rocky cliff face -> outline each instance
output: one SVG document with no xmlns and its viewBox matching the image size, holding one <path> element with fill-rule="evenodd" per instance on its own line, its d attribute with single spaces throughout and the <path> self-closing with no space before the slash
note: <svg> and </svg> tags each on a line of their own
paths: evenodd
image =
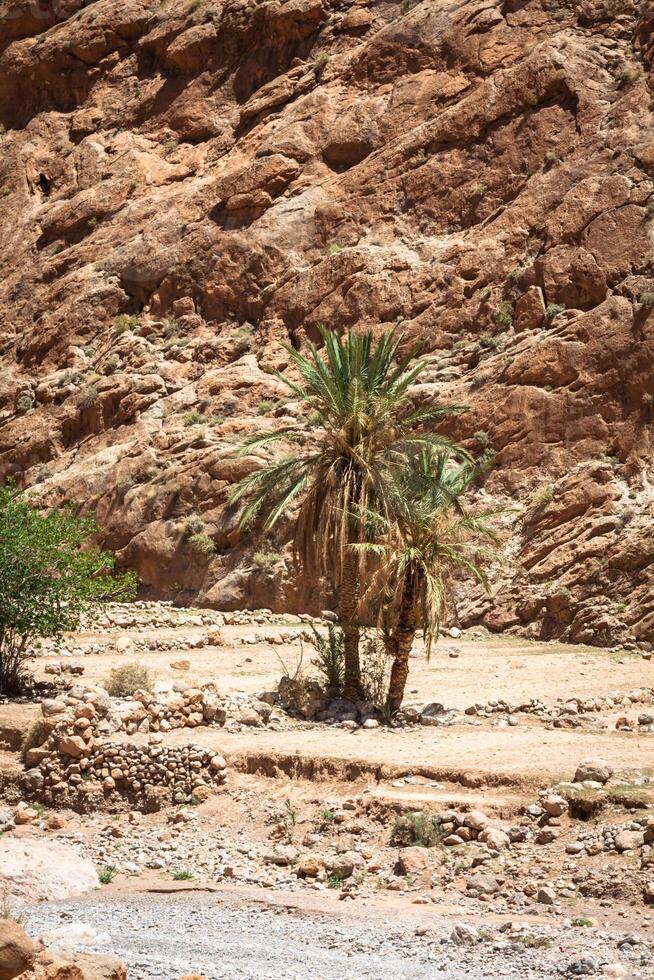
<svg viewBox="0 0 654 980">
<path fill-rule="evenodd" d="M 230 486 L 252 463 L 228 459 L 233 440 L 294 412 L 268 369 L 287 364 L 282 343 L 316 335 L 317 325 L 395 325 L 425 344 L 430 367 L 416 393 L 419 400 L 452 399 L 471 406 L 452 431 L 471 447 L 497 455 L 483 493 L 517 510 L 505 519 L 510 562 L 495 573 L 496 593 L 489 599 L 461 592 L 461 620 L 541 636 L 600 642 L 654 639 L 654 553 L 651 436 L 654 413 L 654 112 L 654 3 L 625 0 L 330 2 L 326 0 L 5 0 L 0 8 L 0 226 L 0 475 L 17 474 L 49 505 L 73 500 L 95 514 L 122 562 L 138 569 L 148 593 L 222 607 L 253 604 L 309 609 L 321 604 L 284 558 L 284 528 L 275 539 L 240 542 L 225 500 Z M 189 534 L 201 528 L 216 542 L 213 558 L 194 552 Z"/>
</svg>

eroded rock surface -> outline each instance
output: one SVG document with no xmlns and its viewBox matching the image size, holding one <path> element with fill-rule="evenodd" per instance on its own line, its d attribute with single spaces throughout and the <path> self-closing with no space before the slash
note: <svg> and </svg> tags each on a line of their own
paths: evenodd
<svg viewBox="0 0 654 980">
<path fill-rule="evenodd" d="M 297 417 L 297 406 L 278 403 L 283 388 L 266 369 L 288 363 L 282 343 L 315 336 L 318 325 L 400 325 L 410 340 L 423 340 L 430 365 L 415 394 L 420 401 L 450 399 L 470 405 L 451 433 L 496 460 L 484 487 L 491 501 L 519 508 L 505 519 L 510 564 L 493 574 L 496 590 L 490 599 L 460 590 L 461 621 L 540 636 L 601 643 L 654 640 L 654 559 L 651 424 L 654 417 L 654 285 L 652 266 L 654 147 L 652 110 L 654 4 L 621 0 L 549 3 L 331 3 L 326 0 L 201 0 L 183 5 L 169 0 L 73 0 L 43 7 L 24 0 L 8 0 L 0 17 L 0 194 L 0 475 L 17 474 L 48 504 L 77 500 L 96 515 L 121 562 L 137 569 L 148 594 L 227 609 L 247 605 L 319 611 L 326 601 L 287 561 L 288 527 L 257 543 L 241 542 L 226 500 L 231 485 L 258 462 L 228 458 L 233 439 Z M 215 551 L 200 548 L 198 535 L 211 537 Z"/>
</svg>

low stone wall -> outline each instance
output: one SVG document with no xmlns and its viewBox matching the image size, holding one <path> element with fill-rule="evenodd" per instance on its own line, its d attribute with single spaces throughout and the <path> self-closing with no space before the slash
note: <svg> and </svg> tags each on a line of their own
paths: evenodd
<svg viewBox="0 0 654 980">
<path fill-rule="evenodd" d="M 152 812 L 169 805 L 202 801 L 226 781 L 227 766 L 223 757 L 191 744 L 168 747 L 164 746 L 162 736 L 150 736 L 146 744 L 124 741 L 109 741 L 86 745 L 81 752 L 77 743 L 68 742 L 65 736 L 60 737 L 58 750 L 52 750 L 41 761 L 39 765 L 28 770 L 22 780 L 25 798 L 53 806 L 65 806 L 83 812 L 108 808 L 129 808 Z"/>
</svg>

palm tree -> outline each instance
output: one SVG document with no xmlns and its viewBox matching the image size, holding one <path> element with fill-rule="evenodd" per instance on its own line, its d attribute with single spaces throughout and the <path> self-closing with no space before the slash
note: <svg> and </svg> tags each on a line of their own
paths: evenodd
<svg viewBox="0 0 654 980">
<path fill-rule="evenodd" d="M 449 582 L 455 572 L 468 572 L 487 590 L 488 582 L 482 566 L 483 560 L 495 553 L 499 539 L 488 523 L 497 512 L 470 513 L 460 499 L 479 472 L 481 467 L 456 457 L 452 451 L 428 446 L 420 449 L 410 466 L 394 467 L 387 493 L 387 509 L 384 515 L 368 515 L 382 541 L 368 541 L 355 548 L 378 556 L 379 567 L 371 583 L 370 592 L 386 597 L 386 617 L 389 603 L 394 611 L 391 629 L 386 632 L 387 650 L 393 659 L 387 701 L 388 714 L 396 713 L 402 705 L 409 668 L 409 657 L 416 631 L 422 624 L 427 658 L 439 633 L 441 621 L 449 596 Z"/>
<path fill-rule="evenodd" d="M 360 698 L 359 622 L 361 555 L 349 545 L 363 542 L 366 520 L 360 516 L 372 509 L 382 515 L 388 515 L 387 474 L 390 467 L 400 469 L 420 448 L 449 446 L 447 439 L 424 431 L 427 423 L 462 408 L 454 405 L 414 408 L 409 390 L 426 365 L 413 349 L 405 357 L 397 357 L 402 337 L 394 331 L 383 332 L 375 342 L 371 330 L 358 334 L 350 330 L 343 338 L 332 330 L 321 329 L 324 352 L 308 341 L 308 356 L 286 347 L 299 378 L 298 382 L 276 372 L 277 376 L 306 407 L 309 434 L 293 452 L 245 477 L 232 492 L 231 502 L 246 501 L 238 525 L 243 529 L 264 512 L 263 529 L 270 529 L 291 506 L 298 502 L 294 540 L 294 555 L 308 573 L 329 575 L 338 589 L 345 662 L 344 695 L 354 701 Z M 298 439 L 298 425 L 247 439 L 236 452 L 241 456 L 289 437 Z"/>
</svg>

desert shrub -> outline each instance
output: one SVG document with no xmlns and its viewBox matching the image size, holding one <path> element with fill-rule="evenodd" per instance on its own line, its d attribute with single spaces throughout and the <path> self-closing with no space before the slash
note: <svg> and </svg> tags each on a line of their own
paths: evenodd
<svg viewBox="0 0 654 980">
<path fill-rule="evenodd" d="M 273 411 L 277 408 L 280 403 L 278 399 L 264 399 L 257 405 L 257 410 L 258 414 L 263 415 Z"/>
<path fill-rule="evenodd" d="M 133 487 L 137 485 L 137 477 L 130 475 L 121 479 L 116 485 L 116 491 L 119 496 L 124 497 Z"/>
<path fill-rule="evenodd" d="M 329 245 L 327 250 L 329 255 L 336 255 L 343 251 L 346 246 L 339 242 L 334 242 Z"/>
<path fill-rule="evenodd" d="M 639 66 L 635 64 L 626 64 L 620 73 L 619 78 L 620 82 L 624 85 L 628 85 L 633 83 L 638 80 L 641 74 Z"/>
<path fill-rule="evenodd" d="M 392 658 L 387 651 L 382 635 L 373 631 L 365 631 L 362 637 L 360 653 L 361 661 L 361 687 L 364 699 L 373 705 L 381 712 L 385 714 L 390 675 L 392 664 Z"/>
<path fill-rule="evenodd" d="M 23 414 L 29 411 L 34 407 L 35 399 L 33 392 L 29 391 L 23 391 L 16 397 L 15 406 L 16 412 Z"/>
<path fill-rule="evenodd" d="M 553 303 L 547 305 L 545 312 L 545 321 L 550 324 L 559 314 L 565 311 L 566 307 L 564 305 Z"/>
<path fill-rule="evenodd" d="M 120 335 L 130 331 L 135 331 L 138 327 L 139 323 L 137 315 L 130 315 L 120 314 L 113 319 L 113 331 L 115 335 Z"/>
<path fill-rule="evenodd" d="M 555 163 L 560 162 L 560 157 L 556 153 L 552 151 L 548 151 L 545 155 L 544 160 L 546 166 L 549 167 L 553 166 Z"/>
<path fill-rule="evenodd" d="M 544 506 L 552 500 L 553 496 L 553 488 L 549 485 L 544 485 L 538 488 L 533 491 L 530 497 L 530 502 L 531 506 L 538 507 Z"/>
<path fill-rule="evenodd" d="M 504 300 L 495 309 L 493 313 L 493 319 L 496 325 L 508 328 L 508 327 L 512 326 L 514 318 L 514 304 L 509 300 Z"/>
<path fill-rule="evenodd" d="M 640 306 L 646 308 L 650 308 L 654 307 L 654 292 L 644 292 L 640 294 L 639 299 Z"/>
<path fill-rule="evenodd" d="M 320 78 L 326 67 L 329 61 L 329 55 L 324 51 L 320 51 L 316 57 L 313 64 L 314 72 L 317 78 Z"/>
<path fill-rule="evenodd" d="M 258 551 L 253 554 L 252 558 L 255 565 L 261 569 L 269 569 L 279 562 L 281 557 L 279 553 L 274 551 L 265 552 L 263 551 Z"/>
<path fill-rule="evenodd" d="M 490 438 L 488 433 L 484 430 L 479 430 L 474 433 L 473 438 L 478 445 L 483 448 L 487 447 L 490 443 Z"/>
<path fill-rule="evenodd" d="M 184 425 L 188 427 L 205 422 L 206 420 L 204 415 L 197 409 L 194 409 L 185 414 L 184 419 Z"/>
<path fill-rule="evenodd" d="M 114 353 L 109 356 L 106 361 L 104 366 L 104 370 L 105 374 L 110 375 L 114 373 L 117 369 L 120 363 L 118 355 Z"/>
<path fill-rule="evenodd" d="M 500 344 L 500 338 L 490 334 L 482 334 L 476 344 L 480 350 L 493 350 L 498 348 Z"/>
<path fill-rule="evenodd" d="M 189 544 L 190 546 L 196 554 L 207 557 L 215 553 L 215 546 L 213 541 L 206 533 L 195 533 L 189 539 Z"/>
<path fill-rule="evenodd" d="M 112 865 L 108 865 L 101 869 L 98 874 L 98 878 L 101 884 L 106 885 L 110 884 L 117 874 L 119 869 Z"/>
<path fill-rule="evenodd" d="M 417 168 L 421 166 L 427 162 L 428 156 L 426 151 L 423 147 L 410 159 L 410 163 L 413 168 Z"/>
<path fill-rule="evenodd" d="M 392 827 L 390 841 L 391 845 L 403 847 L 416 845 L 430 847 L 436 844 L 441 836 L 438 826 L 429 814 L 421 811 L 396 817 Z"/>
<path fill-rule="evenodd" d="M 184 523 L 184 531 L 190 535 L 203 533 L 205 525 L 201 518 L 196 513 L 188 516 Z"/>
<path fill-rule="evenodd" d="M 472 186 L 471 191 L 473 197 L 479 200 L 483 200 L 488 192 L 488 186 L 480 181 Z"/>
<path fill-rule="evenodd" d="M 171 876 L 173 880 L 178 881 L 182 881 L 193 880 L 195 876 L 193 872 L 189 870 L 185 869 L 181 869 L 172 871 Z"/>
<path fill-rule="evenodd" d="M 88 410 L 97 402 L 99 395 L 97 388 L 92 384 L 90 384 L 81 389 L 77 398 L 77 404 L 80 410 Z"/>
<path fill-rule="evenodd" d="M 316 649 L 317 655 L 311 662 L 325 680 L 329 688 L 340 691 L 344 682 L 344 637 L 341 628 L 330 622 L 327 629 L 327 635 L 320 633 L 312 623 L 311 628 L 313 636 L 312 641 Z"/>
<path fill-rule="evenodd" d="M 105 686 L 109 694 L 114 697 L 130 697 L 138 690 L 153 692 L 154 680 L 149 669 L 139 664 L 125 664 L 111 670 Z"/>
<path fill-rule="evenodd" d="M 250 325 L 244 324 L 235 331 L 234 336 L 235 339 L 241 346 L 249 348 L 254 338 L 254 333 L 253 329 Z"/>
</svg>

